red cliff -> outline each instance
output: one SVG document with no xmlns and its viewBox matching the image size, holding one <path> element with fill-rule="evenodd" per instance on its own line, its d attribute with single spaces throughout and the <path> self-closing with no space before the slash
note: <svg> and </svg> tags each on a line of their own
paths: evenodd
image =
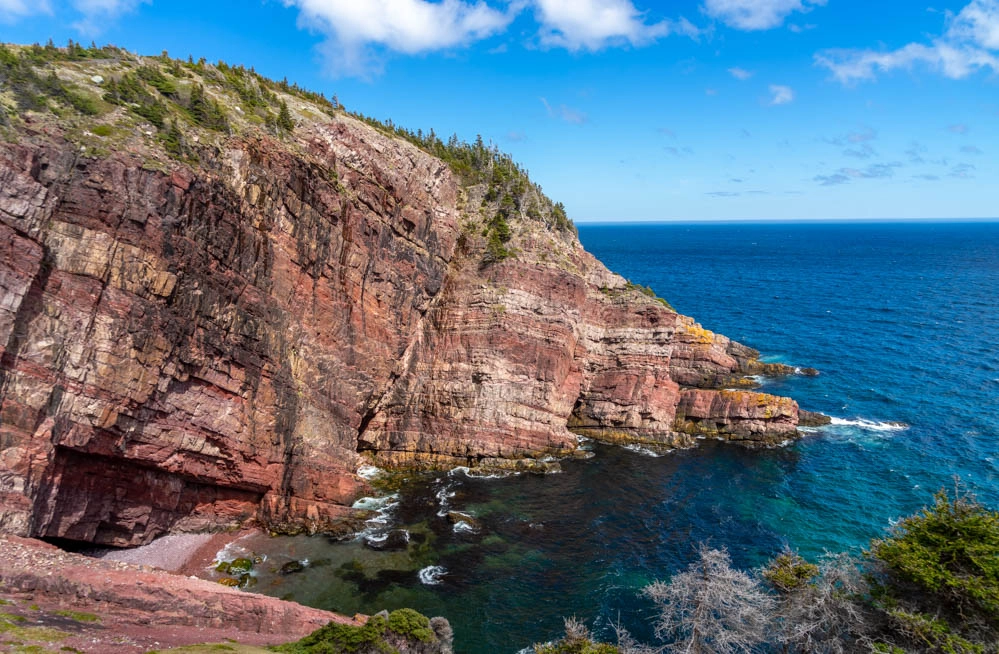
<svg viewBox="0 0 999 654">
<path fill-rule="evenodd" d="M 105 138 L 64 119 L 30 113 L 0 146 L 0 530 L 27 536 L 56 537 L 118 545 L 140 545 L 167 531 L 217 529 L 255 519 L 274 529 L 333 529 L 366 483 L 355 472 L 366 460 L 405 465 L 509 464 L 571 453 L 578 433 L 607 440 L 690 446 L 697 435 L 770 445 L 796 435 L 797 405 L 789 399 L 715 390 L 754 368 L 756 353 L 706 330 L 608 270 L 582 249 L 573 232 L 528 207 L 542 199 L 535 187 L 520 188 L 510 222 L 506 257 L 489 257 L 489 217 L 497 204 L 485 184 L 462 185 L 447 164 L 405 141 L 343 115 L 322 115 L 305 98 L 285 96 L 299 124 L 291 135 L 274 135 L 233 118 L 233 134 L 202 134 L 195 161 L 168 157 L 144 125 L 119 107 L 94 120 L 121 130 Z M 221 87 L 217 96 L 236 106 Z"/>
</svg>

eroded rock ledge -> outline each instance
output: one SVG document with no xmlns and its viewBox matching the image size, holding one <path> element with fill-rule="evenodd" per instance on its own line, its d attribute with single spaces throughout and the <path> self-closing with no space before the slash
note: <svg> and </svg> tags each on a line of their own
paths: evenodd
<svg viewBox="0 0 999 654">
<path fill-rule="evenodd" d="M 605 440 L 689 447 L 699 435 L 767 445 L 795 437 L 799 414 L 795 401 L 752 392 L 718 390 L 749 374 L 765 372 L 754 351 L 704 329 L 609 271 L 583 249 L 574 235 L 523 215 L 511 222 L 514 258 L 488 263 L 479 207 L 484 189 L 462 189 L 442 161 L 347 117 L 304 121 L 285 142 L 261 134 L 229 137 L 217 148 L 203 148 L 198 165 L 177 163 L 140 138 L 113 155 L 84 157 L 59 126 L 39 123 L 0 147 L 0 528 L 24 536 L 65 538 L 119 546 L 140 545 L 167 531 L 222 529 L 251 520 L 282 529 L 335 530 L 366 483 L 355 472 L 369 459 L 388 465 L 514 465 L 573 452 L 579 433 Z"/>
</svg>

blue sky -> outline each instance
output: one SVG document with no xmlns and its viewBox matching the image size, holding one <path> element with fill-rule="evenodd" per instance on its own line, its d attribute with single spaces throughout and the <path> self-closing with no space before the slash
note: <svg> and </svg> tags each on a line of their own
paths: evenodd
<svg viewBox="0 0 999 654">
<path fill-rule="evenodd" d="M 338 98 L 348 108 L 404 125 L 472 140 L 478 133 L 514 156 L 551 197 L 564 202 L 575 221 L 652 220 L 975 218 L 999 216 L 999 0 L 732 0 L 245 0 L 241 2 L 170 0 L 0 0 L 0 40 L 19 43 L 76 40 L 112 43 L 145 54 L 169 53 L 244 64 Z"/>
</svg>

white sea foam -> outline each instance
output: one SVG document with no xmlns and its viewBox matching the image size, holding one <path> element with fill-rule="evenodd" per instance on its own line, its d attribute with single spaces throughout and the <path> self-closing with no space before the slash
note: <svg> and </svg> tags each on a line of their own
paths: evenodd
<svg viewBox="0 0 999 654">
<path fill-rule="evenodd" d="M 361 498 L 355 502 L 352 508 L 370 510 L 375 511 L 375 515 L 364 522 L 368 526 L 357 535 L 355 539 L 365 539 L 379 532 L 392 522 L 393 518 L 392 514 L 395 508 L 400 505 L 398 493 L 379 498 Z"/>
<path fill-rule="evenodd" d="M 421 582 L 426 585 L 439 585 L 442 581 L 442 577 L 447 574 L 447 570 L 441 566 L 427 566 L 419 571 L 418 575 Z"/>
<path fill-rule="evenodd" d="M 663 453 L 667 453 L 673 450 L 658 451 L 636 444 L 628 444 L 623 446 L 623 449 L 651 457 L 656 458 L 661 457 Z"/>
<path fill-rule="evenodd" d="M 395 530 L 391 530 L 382 533 L 370 534 L 364 536 L 365 542 L 372 545 L 379 545 L 386 542 L 394 533 L 399 533 Z M 410 540 L 410 534 L 408 530 L 402 529 L 401 531 L 404 542 L 409 544 Z"/>
<path fill-rule="evenodd" d="M 352 508 L 363 510 L 380 511 L 390 506 L 395 506 L 399 497 L 397 493 L 382 497 L 364 497 L 360 498 L 353 503 Z"/>
<path fill-rule="evenodd" d="M 851 419 L 847 419 L 832 417 L 830 423 L 834 426 L 843 426 L 856 427 L 867 431 L 888 432 L 892 432 L 903 431 L 909 428 L 909 425 L 896 421 L 874 421 L 861 418 Z"/>
<path fill-rule="evenodd" d="M 358 476 L 368 480 L 375 479 L 385 472 L 383 470 L 373 465 L 363 465 L 358 468 L 357 472 Z"/>
<path fill-rule="evenodd" d="M 453 531 L 456 533 L 476 533 L 477 530 L 471 524 L 467 522 L 462 520 L 457 522 L 453 525 Z"/>
<path fill-rule="evenodd" d="M 454 476 L 458 474 L 462 474 L 467 477 L 477 479 L 501 479 L 519 475 L 522 473 L 515 471 L 494 471 L 486 472 L 464 466 L 460 466 L 454 468 L 449 471 L 449 476 Z"/>
</svg>

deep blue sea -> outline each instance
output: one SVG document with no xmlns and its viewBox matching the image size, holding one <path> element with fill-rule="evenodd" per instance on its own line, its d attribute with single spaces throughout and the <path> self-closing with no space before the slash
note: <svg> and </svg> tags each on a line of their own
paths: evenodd
<svg viewBox="0 0 999 654">
<path fill-rule="evenodd" d="M 461 471 L 414 477 L 396 495 L 379 503 L 387 527 L 408 528 L 410 546 L 403 552 L 375 552 L 359 543 L 331 544 L 324 538 L 258 538 L 243 545 L 269 555 L 256 590 L 349 614 L 408 606 L 452 620 L 458 653 L 512 652 L 559 635 L 563 615 L 584 619 L 603 637 L 618 619 L 640 638 L 651 641 L 650 608 L 638 593 L 648 582 L 666 577 L 692 560 L 698 542 L 727 547 L 738 567 L 756 567 L 788 544 L 810 559 L 828 551 L 859 551 L 897 518 L 920 509 L 941 486 L 953 490 L 956 476 L 986 504 L 999 505 L 999 223 L 943 224 L 869 224 L 585 225 L 578 228 L 583 244 L 612 270 L 657 292 L 706 327 L 759 349 L 767 360 L 818 368 L 822 375 L 767 382 L 765 390 L 794 397 L 803 407 L 836 417 L 836 422 L 787 447 L 757 452 L 715 442 L 658 457 L 614 447 L 595 445 L 593 459 L 564 462 L 561 475 L 474 479 Z M 456 529 L 446 517 L 447 509 L 467 512 L 480 522 L 476 531 Z M 267 571 L 290 559 L 309 559 L 306 572 L 284 576 Z"/>
</svg>

